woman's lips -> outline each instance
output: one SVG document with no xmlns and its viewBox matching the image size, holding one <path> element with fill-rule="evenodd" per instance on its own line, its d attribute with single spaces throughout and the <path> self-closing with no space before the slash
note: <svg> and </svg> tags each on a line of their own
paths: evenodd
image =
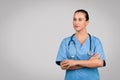
<svg viewBox="0 0 120 80">
<path fill-rule="evenodd" d="M 78 28 L 80 26 L 75 26 L 73 27 Z"/>
</svg>

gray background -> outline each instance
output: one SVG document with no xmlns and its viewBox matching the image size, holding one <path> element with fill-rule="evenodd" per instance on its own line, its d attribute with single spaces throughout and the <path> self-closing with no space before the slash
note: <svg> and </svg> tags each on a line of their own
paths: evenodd
<svg viewBox="0 0 120 80">
<path fill-rule="evenodd" d="M 88 32 L 100 38 L 103 44 L 107 62 L 107 67 L 101 68 L 99 69 L 101 77 L 101 80 L 119 80 L 119 69 L 120 65 L 119 61 L 120 55 L 120 48 L 119 50 L 120 44 L 120 23 L 119 25 L 120 17 L 120 11 L 119 0 L 57 0 L 39 0 L 41 1 L 35 0 L 0 0 L 0 80 L 63 80 L 64 78 L 64 71 L 59 68 L 55 63 L 55 61 L 57 53 L 60 43 L 63 38 L 71 35 L 74 31 L 72 24 L 72 17 L 75 10 L 83 8 L 84 9 L 88 11 L 90 16 L 90 23 L 88 26 Z"/>
</svg>

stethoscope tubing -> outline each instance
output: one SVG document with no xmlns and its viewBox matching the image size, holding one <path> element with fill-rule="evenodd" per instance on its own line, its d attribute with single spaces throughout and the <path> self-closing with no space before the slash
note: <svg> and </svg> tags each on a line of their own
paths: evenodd
<svg viewBox="0 0 120 80">
<path fill-rule="evenodd" d="M 70 38 L 70 40 L 68 44 L 68 50 L 71 43 L 72 41 L 76 50 L 76 52 L 75 56 L 71 56 L 72 58 L 76 56 L 77 56 L 77 50 L 75 42 L 73 39 L 73 36 L 76 34 L 73 34 Z M 90 56 L 94 55 L 92 53 L 92 41 L 91 36 L 88 32 L 89 37 L 90 47 L 89 48 L 88 55 Z"/>
</svg>

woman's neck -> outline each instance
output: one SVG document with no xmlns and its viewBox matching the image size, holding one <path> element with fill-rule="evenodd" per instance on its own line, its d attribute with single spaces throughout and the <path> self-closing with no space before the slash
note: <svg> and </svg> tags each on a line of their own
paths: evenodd
<svg viewBox="0 0 120 80">
<path fill-rule="evenodd" d="M 82 45 L 88 37 L 89 36 L 86 29 L 85 29 L 81 31 L 76 31 L 76 34 L 75 35 L 78 40 Z"/>
<path fill-rule="evenodd" d="M 75 35 L 79 38 L 83 38 L 88 37 L 88 34 L 86 29 L 85 29 L 81 31 L 76 31 L 76 34 Z"/>
</svg>

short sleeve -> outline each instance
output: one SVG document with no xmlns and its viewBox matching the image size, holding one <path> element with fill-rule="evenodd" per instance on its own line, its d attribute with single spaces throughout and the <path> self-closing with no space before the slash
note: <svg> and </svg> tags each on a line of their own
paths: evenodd
<svg viewBox="0 0 120 80">
<path fill-rule="evenodd" d="M 60 45 L 57 55 L 56 60 L 56 64 L 59 65 L 60 65 L 60 62 L 67 59 L 66 52 L 66 46 L 67 48 L 65 39 L 63 39 Z"/>
<path fill-rule="evenodd" d="M 106 63 L 105 56 L 102 44 L 100 40 L 101 39 L 96 38 L 95 43 L 95 53 L 101 54 L 100 55 L 100 60 L 101 58 L 104 62 L 103 66 L 106 66 Z"/>
</svg>

